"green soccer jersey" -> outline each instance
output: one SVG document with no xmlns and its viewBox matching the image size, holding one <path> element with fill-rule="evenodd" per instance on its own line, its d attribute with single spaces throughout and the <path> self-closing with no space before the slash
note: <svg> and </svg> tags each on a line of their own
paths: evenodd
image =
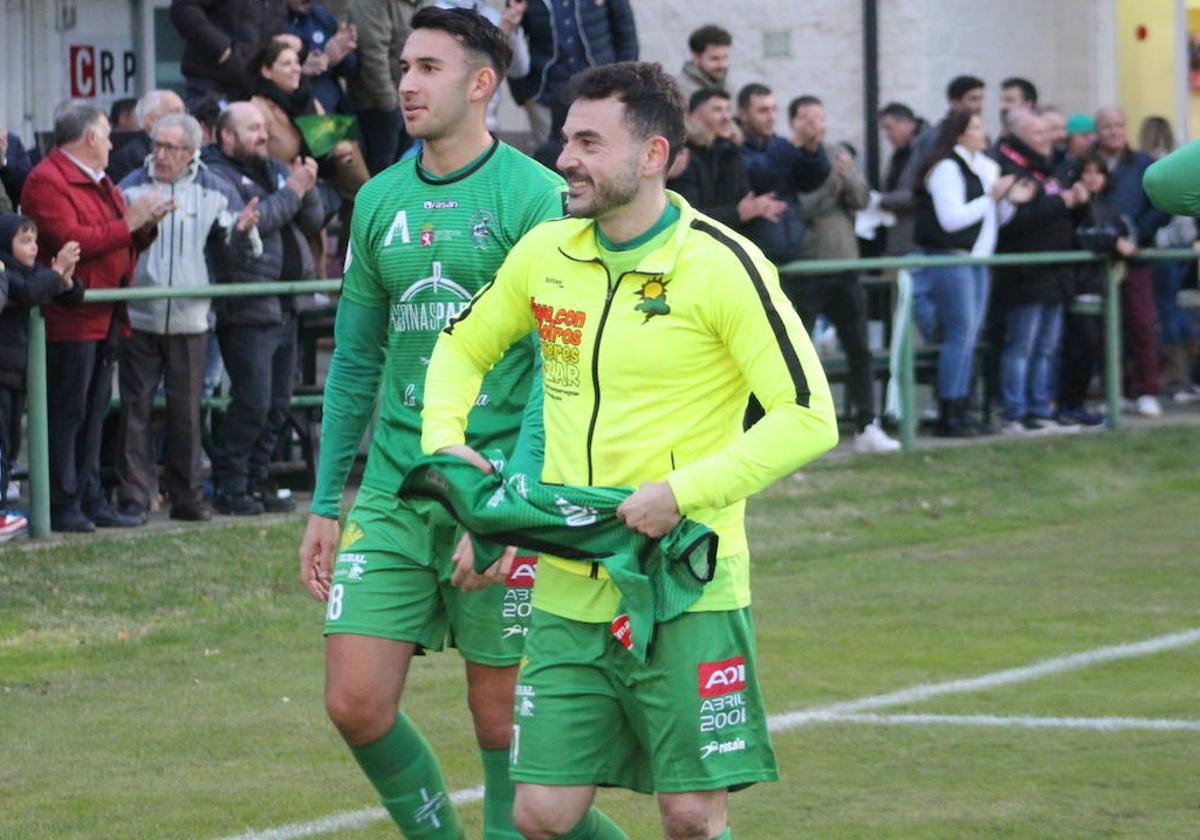
<svg viewBox="0 0 1200 840">
<path fill-rule="evenodd" d="M 370 415 L 382 363 L 381 404 L 362 484 L 386 492 L 396 492 L 409 465 L 419 456 L 425 372 L 440 330 L 467 307 L 473 296 L 491 280 L 513 246 L 533 226 L 563 214 L 563 182 L 560 177 L 508 145 L 495 141 L 482 155 L 463 168 L 439 178 L 422 169 L 419 157 L 398 162 L 366 183 L 356 198 L 336 333 L 337 345 L 327 382 L 322 449 L 312 512 L 336 518 L 344 482 Z M 467 441 L 474 447 L 513 451 L 534 376 L 536 345 L 532 337 L 514 345 L 486 377 L 467 429 Z"/>
</svg>

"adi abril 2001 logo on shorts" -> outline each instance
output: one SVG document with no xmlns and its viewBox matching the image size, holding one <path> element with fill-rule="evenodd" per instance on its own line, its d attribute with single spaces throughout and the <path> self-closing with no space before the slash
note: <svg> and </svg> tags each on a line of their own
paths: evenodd
<svg viewBox="0 0 1200 840">
<path fill-rule="evenodd" d="M 717 662 L 701 663 L 698 668 L 699 672 L 699 693 L 701 697 L 708 698 L 745 690 L 745 661 L 743 655 Z"/>
</svg>

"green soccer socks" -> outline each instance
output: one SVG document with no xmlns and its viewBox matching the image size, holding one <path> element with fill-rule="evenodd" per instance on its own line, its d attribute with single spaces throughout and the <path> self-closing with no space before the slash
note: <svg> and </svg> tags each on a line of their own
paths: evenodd
<svg viewBox="0 0 1200 840">
<path fill-rule="evenodd" d="M 509 777 L 509 753 L 508 749 L 492 750 L 480 749 L 484 769 L 483 834 L 484 840 L 523 840 L 522 836 L 513 828 L 512 813 L 515 789 Z"/>
<path fill-rule="evenodd" d="M 556 840 L 629 840 L 628 835 L 598 809 L 592 807 L 587 812 L 582 820 L 573 829 L 562 835 Z"/>
<path fill-rule="evenodd" d="M 730 827 L 727 827 L 723 832 L 712 839 L 713 840 L 732 840 L 732 831 Z"/>
<path fill-rule="evenodd" d="M 379 740 L 361 747 L 351 747 L 351 752 L 380 795 L 382 803 L 408 840 L 461 840 L 464 836 L 460 822 L 451 802 L 441 770 L 429 745 L 405 715 L 401 712 L 390 730 Z"/>
</svg>

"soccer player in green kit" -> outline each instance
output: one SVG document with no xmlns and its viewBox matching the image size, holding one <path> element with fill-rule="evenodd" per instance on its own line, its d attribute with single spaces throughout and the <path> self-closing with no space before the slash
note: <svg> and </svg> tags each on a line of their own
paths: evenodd
<svg viewBox="0 0 1200 840">
<path fill-rule="evenodd" d="M 336 345 L 326 385 L 322 449 L 311 515 L 300 551 L 300 578 L 312 596 L 327 603 L 325 707 L 405 837 L 456 840 L 464 835 L 432 750 L 407 717 L 397 712 L 412 656 L 419 649 L 440 650 L 448 635 L 466 662 L 468 700 L 485 769 L 484 836 L 489 840 L 519 838 L 511 823 L 512 788 L 507 772 L 515 678 L 526 630 L 531 566 L 521 563 L 506 587 L 483 588 L 470 572 L 452 572 L 458 534 L 454 522 L 433 503 L 404 503 L 395 496 L 408 466 L 420 455 L 420 422 L 425 371 L 438 334 L 493 276 L 518 238 L 540 222 L 563 215 L 563 179 L 489 135 L 484 112 L 512 56 L 501 32 L 474 12 L 429 7 L 416 13 L 402 56 L 401 106 L 408 134 L 425 142 L 420 156 L 396 164 L 375 177 L 358 193 L 335 332 Z M 471 415 L 468 436 L 477 448 L 497 447 L 519 458 L 517 439 L 538 364 L 533 337 L 513 348 L 488 375 Z M 342 529 L 338 522 L 342 490 L 372 412 L 383 375 L 382 402 L 360 491 Z M 540 401 L 528 412 L 540 425 Z M 464 535 L 457 553 L 470 551 Z"/>
</svg>

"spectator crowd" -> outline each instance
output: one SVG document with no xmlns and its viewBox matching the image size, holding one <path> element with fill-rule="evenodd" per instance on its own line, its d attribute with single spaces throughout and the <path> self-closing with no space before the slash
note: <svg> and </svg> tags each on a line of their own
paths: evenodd
<svg viewBox="0 0 1200 840">
<path fill-rule="evenodd" d="M 114 104 L 109 114 L 81 101 L 65 101 L 55 113 L 52 147 L 41 157 L 8 131 L 0 138 L 0 510 L 18 498 L 12 476 L 21 444 L 30 307 L 40 307 L 46 318 L 52 529 L 69 532 L 141 525 L 162 499 L 176 520 L 291 510 L 295 502 L 273 485 L 268 472 L 287 424 L 297 367 L 299 297 L 284 295 L 85 303 L 85 291 L 128 287 L 179 288 L 336 276 L 357 191 L 369 177 L 417 150 L 404 136 L 400 55 L 412 13 L 429 0 L 351 0 L 344 20 L 313 0 L 172 0 L 170 17 L 183 39 L 183 91 L 155 90 Z M 1176 146 L 1170 124 L 1149 117 L 1134 140 L 1119 107 L 1069 114 L 1042 103 L 1034 83 L 1016 76 L 1000 82 L 1002 133 L 989 139 L 982 120 L 985 81 L 965 74 L 948 81 L 946 114 L 927 121 L 905 103 L 889 102 L 877 117 L 892 150 L 879 184 L 868 184 L 854 147 L 830 134 L 821 91 L 777 91 L 763 82 L 727 87 L 737 48 L 729 31 L 710 23 L 692 31 L 678 81 L 687 103 L 688 138 L 668 184 L 701 211 L 749 238 L 779 267 L 800 260 L 853 260 L 865 253 L 986 256 L 1086 249 L 1125 260 L 1121 299 L 1126 357 L 1123 386 L 1131 411 L 1158 417 L 1162 400 L 1196 401 L 1200 338 L 1178 295 L 1196 282 L 1196 263 L 1137 260 L 1139 248 L 1192 246 L 1198 236 L 1193 221 L 1155 210 L 1141 187 L 1145 169 Z M 911 271 L 912 310 L 922 335 L 937 348 L 935 435 L 951 437 L 1067 431 L 1103 423 L 1087 401 L 1102 366 L 1099 302 L 1106 291 L 1102 264 L 1082 265 L 942 266 Z M 500 9 L 475 0 L 440 0 L 435 5 L 476 10 L 503 31 L 514 51 L 508 94 L 525 110 L 536 158 L 554 165 L 571 76 L 587 67 L 640 57 L 631 0 L 508 0 Z M 835 337 L 844 352 L 846 393 L 856 452 L 896 450 L 877 391 L 879 367 L 869 322 L 881 316 L 857 270 L 783 276 L 784 289 L 809 330 Z M 229 402 L 217 427 L 202 403 L 224 377 Z M 0 541 L 24 528 L 24 517 L 8 512 L 0 522 Z M 984 400 L 1002 406 L 998 430 L 979 409 Z M 116 379 L 120 409 L 107 429 Z"/>
</svg>

